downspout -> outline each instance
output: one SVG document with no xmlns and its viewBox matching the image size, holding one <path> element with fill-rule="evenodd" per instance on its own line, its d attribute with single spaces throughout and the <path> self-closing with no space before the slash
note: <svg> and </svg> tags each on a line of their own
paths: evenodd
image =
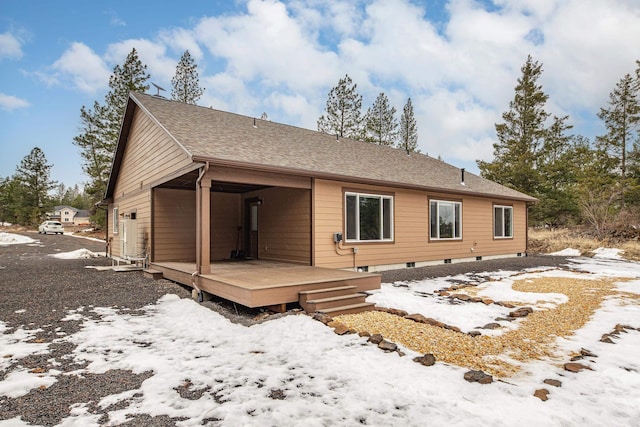
<svg viewBox="0 0 640 427">
<path fill-rule="evenodd" d="M 192 274 L 192 287 L 197 291 L 199 303 L 203 301 L 203 296 L 202 291 L 198 288 L 196 278 L 201 273 L 200 254 L 200 243 L 201 239 L 200 235 L 202 226 L 201 221 L 202 223 L 201 206 L 201 182 L 203 178 L 208 171 L 210 166 L 209 161 L 206 161 L 204 167 L 202 168 L 196 181 L 196 188 L 197 218 L 199 219 L 196 223 L 196 269 Z"/>
</svg>

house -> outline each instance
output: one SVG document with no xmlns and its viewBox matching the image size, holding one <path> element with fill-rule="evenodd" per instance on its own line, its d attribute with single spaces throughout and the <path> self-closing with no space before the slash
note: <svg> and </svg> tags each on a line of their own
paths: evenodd
<svg viewBox="0 0 640 427">
<path fill-rule="evenodd" d="M 53 213 L 47 214 L 48 218 L 52 220 L 56 220 L 60 221 L 64 225 L 78 225 L 89 224 L 90 220 L 90 214 L 88 210 L 81 210 L 68 206 L 55 206 Z"/>
<path fill-rule="evenodd" d="M 302 301 L 304 293 L 326 288 L 332 279 L 338 286 L 355 286 L 358 291 L 379 288 L 380 275 L 359 273 L 454 262 L 527 255 L 527 206 L 534 198 L 485 179 L 428 156 L 326 134 L 139 93 L 130 94 L 106 192 L 109 251 L 113 257 L 147 257 L 152 268 L 172 280 L 253 307 Z"/>
</svg>

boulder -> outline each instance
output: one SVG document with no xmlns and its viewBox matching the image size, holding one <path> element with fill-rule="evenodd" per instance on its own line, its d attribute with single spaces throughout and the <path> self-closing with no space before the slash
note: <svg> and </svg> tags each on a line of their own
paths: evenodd
<svg viewBox="0 0 640 427">
<path fill-rule="evenodd" d="M 428 323 L 427 318 L 421 314 L 417 313 L 413 314 L 409 314 L 404 316 L 404 318 L 410 320 L 414 321 L 418 323 Z"/>
<path fill-rule="evenodd" d="M 580 354 L 585 357 L 597 357 L 597 355 L 586 349 L 582 348 L 580 350 Z"/>
<path fill-rule="evenodd" d="M 613 336 L 609 334 L 603 334 L 600 340 L 602 342 L 607 343 L 614 344 L 614 342 L 611 337 Z"/>
<path fill-rule="evenodd" d="M 554 379 L 546 379 L 542 382 L 544 383 L 555 387 L 561 387 L 562 384 L 561 381 Z"/>
<path fill-rule="evenodd" d="M 377 347 L 386 352 L 393 352 L 397 350 L 397 346 L 395 343 L 387 341 L 383 339 L 378 345 L 379 346 Z"/>
<path fill-rule="evenodd" d="M 481 384 L 488 384 L 493 382 L 493 377 L 480 370 L 470 370 L 464 374 L 464 379 L 469 382 L 477 382 Z"/>
<path fill-rule="evenodd" d="M 434 365 L 436 360 L 434 355 L 432 354 L 426 354 L 423 356 L 414 358 L 413 361 L 421 364 L 425 366 L 430 366 Z"/>
<path fill-rule="evenodd" d="M 383 341 L 383 336 L 380 334 L 374 334 L 370 336 L 367 341 L 373 344 L 378 344 Z"/>
<path fill-rule="evenodd" d="M 446 329 L 456 332 L 461 332 L 461 329 L 455 326 L 445 324 L 443 327 Z"/>
<path fill-rule="evenodd" d="M 564 365 L 564 369 L 570 372 L 572 372 L 576 373 L 581 371 L 585 369 L 587 369 L 591 370 L 591 368 L 585 365 L 579 363 L 571 362 L 569 363 L 565 363 Z"/>
<path fill-rule="evenodd" d="M 534 396 L 538 398 L 543 401 L 547 401 L 549 392 L 547 389 L 539 389 L 534 392 Z"/>
<path fill-rule="evenodd" d="M 492 322 L 493 323 L 489 323 L 483 326 L 482 329 L 488 329 L 492 330 L 500 328 L 502 326 L 498 323 Z"/>
<path fill-rule="evenodd" d="M 350 331 L 349 328 L 343 324 L 339 323 L 334 326 L 334 332 L 339 335 L 344 335 L 351 332 Z"/>
<path fill-rule="evenodd" d="M 526 317 L 534 311 L 531 307 L 521 307 L 509 313 L 510 318 L 511 317 L 518 318 Z"/>
<path fill-rule="evenodd" d="M 468 332 L 468 335 L 472 337 L 482 336 L 480 335 L 482 335 L 480 331 L 474 331 L 476 330 Z"/>
<path fill-rule="evenodd" d="M 450 298 L 458 299 L 462 301 L 468 301 L 472 298 L 468 295 L 464 294 L 455 294 L 450 296 L 452 297 Z"/>
<path fill-rule="evenodd" d="M 482 301 L 485 305 L 490 305 L 494 303 L 494 301 L 492 299 L 488 298 L 483 298 Z"/>
<path fill-rule="evenodd" d="M 403 317 L 407 315 L 408 314 L 406 311 L 392 308 L 380 307 L 376 307 L 376 310 Z"/>
<path fill-rule="evenodd" d="M 321 322 L 326 325 L 327 324 L 333 321 L 332 317 L 326 314 L 317 312 L 313 315 L 313 319 Z"/>
</svg>

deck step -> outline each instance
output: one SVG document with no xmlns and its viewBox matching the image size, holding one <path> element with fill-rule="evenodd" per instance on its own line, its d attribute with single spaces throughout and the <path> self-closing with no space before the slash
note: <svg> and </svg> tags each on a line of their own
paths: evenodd
<svg viewBox="0 0 640 427">
<path fill-rule="evenodd" d="M 305 302 L 309 300 L 314 300 L 344 295 L 351 294 L 358 288 L 353 285 L 347 285 L 345 286 L 338 286 L 320 289 L 300 291 L 299 294 L 299 301 L 302 306 Z"/>
<path fill-rule="evenodd" d="M 365 302 L 367 295 L 363 293 L 350 293 L 352 294 L 343 295 L 313 300 L 306 301 L 306 307 L 305 311 L 310 312 L 314 312 L 335 307 L 357 304 Z"/>
<path fill-rule="evenodd" d="M 374 310 L 376 304 L 372 302 L 361 302 L 363 303 L 352 304 L 336 307 L 329 308 L 318 310 L 318 312 L 334 317 L 339 315 L 346 314 L 355 314 L 363 312 L 368 311 Z"/>
<path fill-rule="evenodd" d="M 150 278 L 154 280 L 158 280 L 163 278 L 163 274 L 162 271 L 157 270 L 153 269 L 146 269 L 142 271 L 145 278 Z"/>
</svg>

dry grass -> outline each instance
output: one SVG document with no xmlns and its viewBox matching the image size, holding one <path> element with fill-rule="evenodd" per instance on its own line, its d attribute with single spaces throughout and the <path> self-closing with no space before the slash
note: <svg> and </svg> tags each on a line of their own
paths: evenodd
<svg viewBox="0 0 640 427">
<path fill-rule="evenodd" d="M 533 280 L 522 280 L 514 283 L 513 288 L 518 291 L 544 293 L 558 292 L 568 295 L 568 301 L 551 309 L 537 310 L 522 320 L 519 328 L 505 332 L 498 336 L 488 336 L 484 335 L 474 338 L 469 335 L 426 324 L 416 322 L 384 312 L 375 311 L 358 314 L 338 316 L 334 321 L 343 324 L 352 330 L 360 332 L 379 333 L 388 339 L 420 353 L 432 353 L 438 361 L 473 369 L 480 369 L 500 377 L 509 377 L 518 372 L 523 362 L 545 359 L 555 360 L 559 363 L 565 361 L 567 355 L 559 354 L 555 344 L 557 337 L 568 337 L 584 326 L 601 304 L 604 299 L 614 295 L 627 300 L 632 304 L 640 304 L 640 296 L 617 291 L 613 279 L 593 280 L 580 280 L 564 278 L 540 278 Z"/>
<path fill-rule="evenodd" d="M 624 250 L 623 257 L 630 260 L 640 260 L 640 243 L 636 240 L 611 240 L 607 239 L 601 240 L 591 237 L 582 232 L 578 229 L 546 229 L 530 228 L 528 232 L 528 243 L 529 251 L 533 253 L 553 253 L 567 248 L 571 248 L 580 250 L 584 256 L 591 256 L 591 251 L 601 247 L 610 248 L 615 248 Z"/>
</svg>

